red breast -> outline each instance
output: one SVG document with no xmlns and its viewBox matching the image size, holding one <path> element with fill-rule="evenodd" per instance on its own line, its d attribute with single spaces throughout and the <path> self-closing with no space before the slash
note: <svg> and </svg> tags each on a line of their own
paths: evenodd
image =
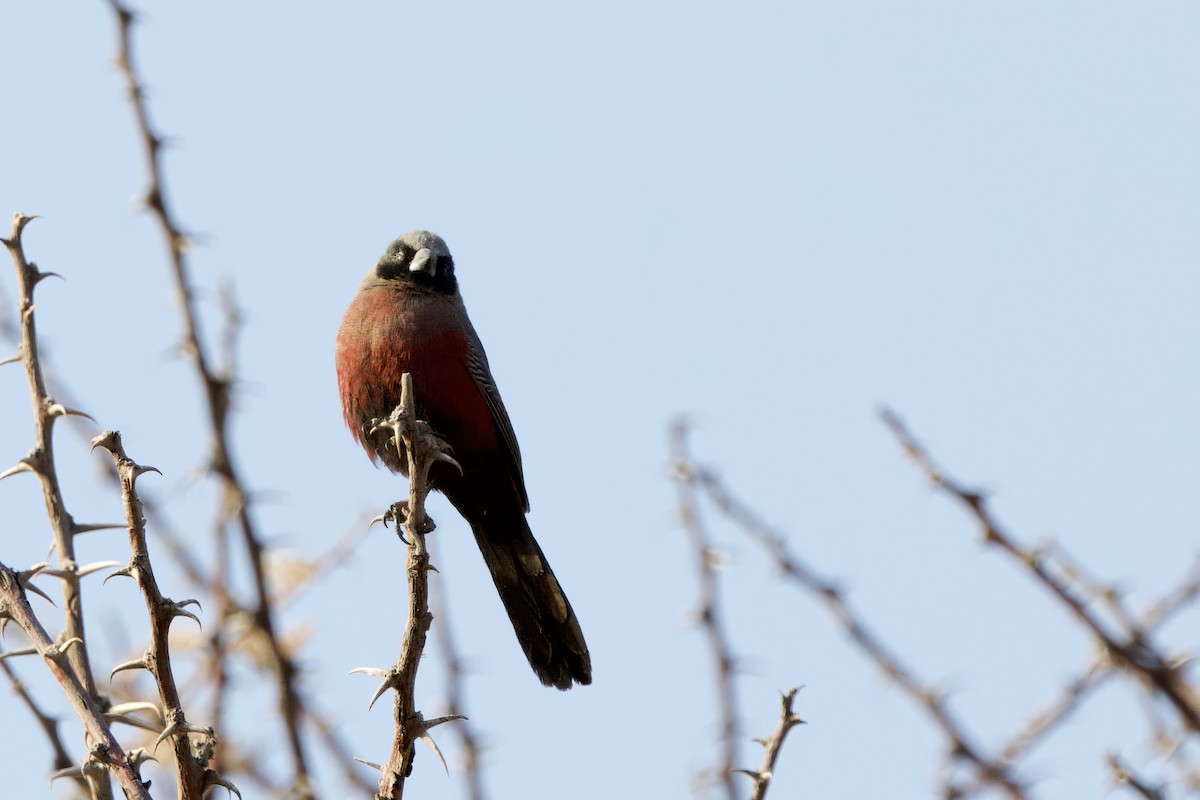
<svg viewBox="0 0 1200 800">
<path fill-rule="evenodd" d="M 375 460 L 380 457 L 364 434 L 364 427 L 371 419 L 386 417 L 399 402 L 402 373 L 412 373 L 419 417 L 427 420 L 461 459 L 497 449 L 496 427 L 490 411 L 467 367 L 471 345 L 459 296 L 445 296 L 400 284 L 364 285 L 346 312 L 337 340 L 337 367 L 345 419 L 355 437 Z"/>
</svg>

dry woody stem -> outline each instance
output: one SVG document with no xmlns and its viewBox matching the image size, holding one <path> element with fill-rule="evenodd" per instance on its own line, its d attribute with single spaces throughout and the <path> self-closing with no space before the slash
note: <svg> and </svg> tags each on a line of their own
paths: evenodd
<svg viewBox="0 0 1200 800">
<path fill-rule="evenodd" d="M 719 585 L 715 561 L 719 556 L 701 519 L 697 485 L 691 470 L 692 464 L 688 448 L 688 432 L 685 424 L 678 422 L 671 428 L 671 443 L 672 459 L 678 491 L 678 501 L 681 520 L 694 556 L 700 589 L 698 617 L 703 628 L 715 669 L 716 697 L 720 715 L 719 760 L 715 775 L 728 800 L 738 800 L 734 776 L 739 757 L 740 732 L 738 722 L 734 655 L 720 609 Z"/>
<path fill-rule="evenodd" d="M 109 451 L 120 477 L 123 503 L 130 541 L 131 557 L 129 565 L 113 574 L 133 577 L 141 590 L 150 620 L 151 644 L 141 659 L 119 666 L 115 670 L 142 668 L 151 672 L 157 686 L 164 726 L 155 744 L 169 739 L 174 750 L 180 800 L 201 800 L 208 784 L 229 785 L 207 766 L 216 740 L 212 728 L 197 728 L 187 722 L 174 676 L 169 643 L 169 633 L 172 622 L 180 616 L 200 622 L 186 607 L 199 604 L 194 600 L 175 602 L 163 596 L 155 579 L 146 537 L 146 525 L 136 487 L 137 477 L 157 469 L 139 465 L 126 455 L 119 432 L 109 430 L 96 437 L 91 444 Z M 198 738 L 193 749 L 193 734 Z"/>
<path fill-rule="evenodd" d="M 278 685 L 280 711 L 293 773 L 292 795 L 303 800 L 314 797 L 300 727 L 304 704 L 297 685 L 297 666 L 277 632 L 267 579 L 262 539 L 251 511 L 249 497 L 232 456 L 228 438 L 228 417 L 231 395 L 231 377 L 227 374 L 219 374 L 213 367 L 202 331 L 196 300 L 190 280 L 186 251 L 189 240 L 177 223 L 167 200 L 161 161 L 163 140 L 152 128 L 145 99 L 145 90 L 136 68 L 132 48 L 133 12 L 116 0 L 109 1 L 117 18 L 120 48 L 118 58 L 144 147 L 150 184 L 145 196 L 145 203 L 158 222 L 166 242 L 184 319 L 184 339 L 180 348 L 193 359 L 207 401 L 212 435 L 211 469 L 221 478 L 224 492 L 222 503 L 240 530 L 254 580 L 256 599 L 249 618 L 260 631 L 270 650 Z"/>
<path fill-rule="evenodd" d="M 393 505 L 383 518 L 403 526 L 408 538 L 406 565 L 409 595 L 408 616 L 399 659 L 384 675 L 384 682 L 375 696 L 389 688 L 397 691 L 394 709 L 395 731 L 390 755 L 381 772 L 378 797 L 396 800 L 402 798 L 406 779 L 412 772 L 416 740 L 423 739 L 442 758 L 428 731 L 441 723 L 463 717 L 456 715 L 426 721 L 415 705 L 415 683 L 427 636 L 433 617 L 429 609 L 428 573 L 431 567 L 425 536 L 434 529 L 434 523 L 425 513 L 425 501 L 430 490 L 429 469 L 439 460 L 458 466 L 446 453 L 446 445 L 431 434 L 426 424 L 416 419 L 411 374 L 402 375 L 401 403 L 388 419 L 377 423 L 376 428 L 390 430 L 401 459 L 408 461 L 409 495 L 407 501 Z"/>
<path fill-rule="evenodd" d="M 101 709 L 71 664 L 69 652 L 81 643 L 76 639 L 68 639 L 60 645 L 53 642 L 29 605 L 25 590 L 27 584 L 18 573 L 0 563 L 0 619 L 11 619 L 25 632 L 63 690 L 86 730 L 92 748 L 82 773 L 89 774 L 92 767 L 100 766 L 93 788 L 93 796 L 102 792 L 101 784 L 107 784 L 106 769 L 116 777 L 127 798 L 142 798 L 149 800 L 150 796 L 139 775 L 137 762 L 125 751 L 112 733 Z"/>
</svg>

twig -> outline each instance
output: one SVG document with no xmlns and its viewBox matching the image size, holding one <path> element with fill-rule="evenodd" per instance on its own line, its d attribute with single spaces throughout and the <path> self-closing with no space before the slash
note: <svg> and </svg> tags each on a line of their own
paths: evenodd
<svg viewBox="0 0 1200 800">
<path fill-rule="evenodd" d="M 199 623 L 199 619 L 186 609 L 190 605 L 199 605 L 197 600 L 173 601 L 163 597 L 154 575 L 147 540 L 141 501 L 135 488 L 138 476 L 158 469 L 139 465 L 125 454 L 119 432 L 109 430 L 96 437 L 91 444 L 109 450 L 121 479 L 122 495 L 132 554 L 129 565 L 113 574 L 134 577 L 142 592 L 150 619 L 151 645 L 142 658 L 116 668 L 144 668 L 152 674 L 157 685 L 165 727 L 155 744 L 171 738 L 177 767 L 179 795 L 183 800 L 202 800 L 206 787 L 217 783 L 218 773 L 208 768 L 208 755 L 216 744 L 213 728 L 199 728 L 188 723 L 174 678 L 169 642 L 170 626 L 177 617 L 187 617 Z M 191 735 L 198 735 L 202 740 L 194 751 Z"/>
<path fill-rule="evenodd" d="M 687 445 L 687 425 L 678 420 L 671 428 L 672 463 L 677 484 L 680 516 L 694 555 L 700 589 L 700 605 L 698 616 L 704 629 L 715 671 L 717 700 L 720 714 L 720 760 L 717 776 L 729 800 L 738 798 L 733 776 L 739 757 L 740 734 L 737 717 L 736 684 L 734 677 L 734 658 L 719 608 L 719 586 L 716 569 L 717 554 L 700 516 L 696 482 Z"/>
<path fill-rule="evenodd" d="M 54 752 L 53 771 L 57 772 L 68 769 L 75 763 L 67 751 L 58 730 L 58 720 L 44 712 L 11 666 L 4 660 L 0 660 L 0 669 L 11 683 L 14 691 L 34 716 L 49 741 Z M 89 786 L 81 773 L 70 776 L 85 792 Z"/>
<path fill-rule="evenodd" d="M 804 722 L 793 710 L 795 697 L 799 688 L 794 688 L 785 693 L 781 693 L 781 711 L 780 720 L 776 728 L 766 740 L 757 740 L 764 746 L 764 757 L 761 765 L 757 771 L 736 770 L 747 775 L 754 781 L 754 787 L 749 800 L 763 800 L 774 776 L 774 770 L 785 739 L 790 730 Z"/>
<path fill-rule="evenodd" d="M 157 219 L 166 240 L 184 320 L 184 351 L 191 356 L 200 378 L 208 404 L 212 438 L 211 468 L 222 478 L 224 494 L 221 507 L 228 509 L 240 528 L 254 580 L 256 604 L 251 617 L 269 645 L 279 688 L 279 703 L 294 775 L 293 794 L 299 798 L 311 798 L 313 794 L 300 728 L 300 701 L 295 662 L 277 634 L 264 562 L 262 541 L 250 511 L 250 501 L 232 457 L 228 441 L 228 416 L 231 392 L 228 376 L 218 376 L 212 367 L 201 331 L 185 253 L 188 238 L 177 224 L 167 202 L 161 163 L 162 138 L 154 132 L 149 119 L 143 84 L 134 65 L 131 39 L 134 14 L 118 0 L 109 0 L 117 19 L 120 44 L 118 62 L 124 76 L 146 155 L 150 186 L 146 194 L 146 203 Z"/>
<path fill-rule="evenodd" d="M 1200 699 L 1180 665 L 1171 661 L 1153 646 L 1145 629 L 1130 619 L 1122 632 L 1113 632 L 1075 593 L 1072 586 L 1057 575 L 1041 554 L 1023 549 L 992 515 L 983 494 L 966 488 L 944 473 L 909 432 L 897 415 L 886 409 L 880 415 L 906 452 L 934 485 L 963 504 L 982 528 L 985 542 L 998 548 L 1027 570 L 1080 622 L 1090 631 L 1115 664 L 1142 678 L 1175 708 L 1183 724 L 1193 732 L 1200 733 Z"/>
<path fill-rule="evenodd" d="M 137 762 L 126 753 L 111 731 L 98 704 L 81 680 L 70 662 L 69 652 L 80 644 L 79 640 L 69 639 L 60 646 L 53 642 L 29 605 L 21 575 L 0 563 L 0 618 L 10 618 L 21 627 L 60 685 L 84 726 L 92 746 L 82 771 L 93 787 L 93 797 L 98 786 L 108 781 L 90 781 L 94 766 L 103 767 L 114 775 L 128 798 L 151 799 L 140 777 Z"/>
<path fill-rule="evenodd" d="M 438 638 L 445 666 L 448 715 L 461 716 L 461 724 L 454 726 L 460 740 L 464 756 L 467 795 L 470 800 L 484 800 L 485 794 L 483 784 L 481 764 L 481 747 L 478 739 L 466 716 L 462 716 L 465 706 L 464 695 L 465 671 L 452 634 L 453 629 L 447 618 L 448 604 L 445 594 L 445 581 L 438 583 L 437 605 L 434 617 L 441 620 Z"/>
<path fill-rule="evenodd" d="M 1077 708 L 1085 697 L 1113 674 L 1111 667 L 1106 663 L 1097 662 L 1090 665 L 1084 673 L 1070 682 L 1050 704 L 1030 718 L 1029 722 L 1018 732 L 1000 752 L 999 760 L 1003 763 L 1012 764 L 1063 721 Z"/>
<path fill-rule="evenodd" d="M 63 640 L 78 642 L 67 653 L 67 659 L 90 697 L 97 697 L 95 677 L 92 671 L 85 631 L 82 594 L 75 548 L 74 535 L 81 530 L 67 511 L 58 480 L 53 443 L 54 422 L 67 415 L 88 416 L 56 401 L 48 392 L 41 364 L 35 315 L 34 290 L 41 281 L 51 276 L 60 277 L 55 273 L 41 271 L 25 256 L 22 239 L 24 229 L 33 218 L 17 212 L 13 219 L 10 237 L 2 240 L 16 266 L 21 337 L 19 345 L 20 358 L 25 368 L 32 398 L 36 437 L 35 445 L 18 464 L 0 474 L 0 479 L 25 471 L 32 472 L 39 478 L 58 556 L 57 574 L 62 578 L 65 625 Z M 111 798 L 111 788 L 106 780 L 92 780 L 96 773 L 87 774 L 93 796 L 100 800 Z"/>
<path fill-rule="evenodd" d="M 688 472 L 702 488 L 717 508 L 750 537 L 764 548 L 784 575 L 802 589 L 820 599 L 857 646 L 912 699 L 922 707 L 941 730 L 949 743 L 951 756 L 964 759 L 974 766 L 983 782 L 994 785 L 1014 800 L 1026 797 L 1024 789 L 1011 774 L 1007 765 L 987 757 L 949 710 L 941 693 L 925 686 L 897 655 L 891 652 L 847 603 L 841 589 L 811 568 L 789 550 L 783 537 L 768 526 L 744 504 L 733 496 L 711 472 L 695 464 L 688 464 Z"/>
<path fill-rule="evenodd" d="M 416 419 L 411 374 L 402 375 L 401 402 L 388 419 L 377 422 L 371 431 L 390 430 L 402 462 L 408 464 L 409 494 L 407 502 L 394 504 L 381 519 L 402 525 L 409 537 L 406 564 L 409 592 L 408 617 L 399 658 L 393 666 L 381 674 L 384 679 L 374 698 L 392 688 L 397 694 L 394 708 L 395 730 L 391 752 L 382 770 L 378 797 L 396 800 L 402 798 L 406 778 L 411 774 L 416 741 L 423 738 L 441 759 L 441 755 L 428 731 L 437 725 L 463 717 L 454 714 L 427 722 L 415 706 L 415 680 L 433 615 L 429 612 L 428 589 L 429 554 L 424 537 L 434 529 L 434 523 L 425 513 L 424 503 L 430 488 L 428 477 L 430 468 L 440 460 L 462 469 L 447 453 L 448 447 L 429 431 L 428 425 Z M 356 671 L 376 673 L 372 670 L 361 669 Z"/>
<path fill-rule="evenodd" d="M 1114 754 L 1107 757 L 1107 762 L 1117 783 L 1126 786 L 1132 791 L 1147 800 L 1165 800 L 1166 796 L 1162 789 L 1151 784 L 1137 775 Z"/>
</svg>

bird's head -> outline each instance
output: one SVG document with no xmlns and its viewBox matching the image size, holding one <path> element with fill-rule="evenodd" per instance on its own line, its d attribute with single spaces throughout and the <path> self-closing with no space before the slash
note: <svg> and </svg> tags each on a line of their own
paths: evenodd
<svg viewBox="0 0 1200 800">
<path fill-rule="evenodd" d="M 427 231 L 414 231 L 403 235 L 392 242 L 367 277 L 366 283 L 399 282 L 451 296 L 457 292 L 457 281 L 455 276 L 453 259 L 445 242 L 437 235 Z"/>
</svg>

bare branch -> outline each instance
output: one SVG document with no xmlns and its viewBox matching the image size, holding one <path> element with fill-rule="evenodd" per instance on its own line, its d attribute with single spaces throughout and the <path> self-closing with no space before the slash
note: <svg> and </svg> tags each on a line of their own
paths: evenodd
<svg viewBox="0 0 1200 800">
<path fill-rule="evenodd" d="M 764 757 L 761 765 L 757 771 L 738 770 L 755 781 L 750 800 L 763 800 L 767 793 L 784 740 L 791 729 L 805 722 L 793 711 L 795 697 L 799 688 L 794 688 L 785 693 L 781 693 L 781 713 L 779 722 L 776 728 L 766 740 L 760 740 L 764 748 Z"/>
<path fill-rule="evenodd" d="M 2 240 L 13 259 L 17 272 L 21 338 L 19 350 L 27 375 L 32 401 L 37 443 L 22 461 L 40 480 L 61 571 L 69 576 L 77 569 L 74 539 L 75 522 L 66 509 L 58 479 L 53 446 L 54 421 L 64 414 L 56 411 L 60 407 L 48 393 L 41 364 L 35 315 L 34 291 L 39 282 L 53 273 L 42 273 L 25 255 L 22 240 L 24 229 L 33 218 L 19 213 L 14 215 L 10 237 Z M 62 580 L 65 612 L 65 638 L 80 641 L 79 646 L 71 648 L 69 656 L 70 663 L 91 697 L 97 694 L 86 643 L 81 588 L 78 580 Z"/>
<path fill-rule="evenodd" d="M 922 683 L 910 669 L 882 641 L 850 606 L 839 586 L 815 571 L 789 550 L 783 537 L 767 525 L 743 503 L 732 495 L 710 471 L 694 463 L 689 463 L 686 472 L 702 489 L 715 506 L 754 541 L 764 548 L 781 572 L 792 582 L 821 601 L 858 647 L 911 698 L 922 707 L 947 738 L 951 757 L 965 760 L 975 768 L 982 782 L 993 785 L 1015 800 L 1026 796 L 1024 789 L 1011 773 L 1007 765 L 987 757 L 948 708 L 943 695 Z"/>
<path fill-rule="evenodd" d="M 720 716 L 720 762 L 716 776 L 729 800 L 738 798 L 733 776 L 739 757 L 738 749 L 741 736 L 738 725 L 734 658 L 720 612 L 716 562 L 718 555 L 700 515 L 695 478 L 687 445 L 687 425 L 678 420 L 671 428 L 671 449 L 673 470 L 677 485 L 680 516 L 694 555 L 700 588 L 700 605 L 698 616 L 705 633 L 715 670 L 717 700 Z"/>
<path fill-rule="evenodd" d="M 404 526 L 409 538 L 406 566 L 409 586 L 409 613 L 399 660 L 386 673 L 384 686 L 396 690 L 394 739 L 389 759 L 383 767 L 379 787 L 379 796 L 393 800 L 402 798 L 406 778 L 411 774 L 416 740 L 424 739 L 438 752 L 427 731 L 432 727 L 457 716 L 427 722 L 416 708 L 414 696 L 416 677 L 432 618 L 429 608 L 428 589 L 429 554 L 424 537 L 435 528 L 433 521 L 426 515 L 424 506 L 430 487 L 428 477 L 430 468 L 440 460 L 459 466 L 447 454 L 447 445 L 433 435 L 426 424 L 416 419 L 411 374 L 402 375 L 401 403 L 387 420 L 378 423 L 376 429 L 390 429 L 401 460 L 407 459 L 410 486 L 407 503 L 395 503 L 384 517 Z"/>
<path fill-rule="evenodd" d="M 109 430 L 93 439 L 93 447 L 102 447 L 110 452 L 121 480 L 122 495 L 132 554 L 128 566 L 121 571 L 133 576 L 141 589 L 150 619 L 151 638 L 150 647 L 145 657 L 146 666 L 156 681 L 162 706 L 161 715 L 167 726 L 159 739 L 171 734 L 178 774 L 179 796 L 188 800 L 202 800 L 207 775 L 208 759 L 198 759 L 196 754 L 211 752 L 211 745 L 202 745 L 193 750 L 190 734 L 198 733 L 201 737 L 214 738 L 212 729 L 197 729 L 188 724 L 174 677 L 169 644 L 169 633 L 172 622 L 180 616 L 193 616 L 183 608 L 189 603 L 177 603 L 164 597 L 156 581 L 151 563 L 141 502 L 136 489 L 136 480 L 141 475 L 157 469 L 138 465 L 125 454 L 119 432 Z"/>
<path fill-rule="evenodd" d="M 1200 733 L 1200 697 L 1187 679 L 1184 669 L 1159 652 L 1150 640 L 1147 631 L 1125 614 L 1118 614 L 1121 631 L 1114 631 L 1076 593 L 1072 583 L 1058 575 L 1049 560 L 1040 553 L 1022 548 L 992 515 L 983 494 L 966 488 L 948 476 L 939 468 L 893 412 L 885 409 L 880 415 L 906 452 L 935 486 L 961 503 L 980 525 L 986 543 L 997 547 L 1025 569 L 1058 600 L 1063 607 L 1090 631 L 1115 664 L 1140 677 L 1175 708 L 1183 724 L 1193 732 Z"/>
<path fill-rule="evenodd" d="M 451 626 L 447 618 L 448 605 L 445 594 L 445 582 L 438 582 L 439 594 L 435 617 L 441 620 L 438 638 L 445 666 L 448 701 L 448 714 L 461 717 L 462 722 L 454 727 L 460 739 L 464 756 L 467 795 L 470 800 L 484 800 L 485 795 L 482 776 L 480 742 L 466 716 L 462 716 L 465 709 L 464 692 L 465 672 L 461 658 L 455 645 Z"/>
<path fill-rule="evenodd" d="M 142 798 L 149 800 L 150 796 L 139 775 L 137 763 L 128 756 L 111 731 L 97 702 L 82 682 L 70 661 L 69 651 L 82 645 L 78 639 L 67 639 L 61 646 L 52 641 L 29 605 L 19 574 L 0 563 L 0 618 L 11 618 L 22 628 L 63 690 L 85 728 L 92 744 L 91 752 L 80 773 L 89 779 L 95 794 L 107 781 L 91 781 L 90 768 L 103 767 L 114 775 L 128 798 Z"/>
<path fill-rule="evenodd" d="M 221 477 L 224 493 L 222 504 L 239 526 L 254 579 L 256 606 L 251 617 L 270 647 L 274 670 L 279 684 L 279 703 L 294 775 L 293 793 L 298 798 L 311 798 L 313 793 L 300 730 L 300 709 L 302 705 L 297 684 L 297 666 L 277 634 L 264 562 L 262 541 L 251 513 L 249 497 L 233 460 L 228 440 L 228 414 L 230 406 L 230 380 L 214 372 L 201 329 L 195 296 L 190 282 L 186 251 L 189 240 L 177 223 L 168 203 L 161 162 L 162 138 L 154 131 L 149 119 L 143 83 L 136 70 L 132 47 L 133 12 L 117 0 L 109 0 L 118 22 L 119 40 L 119 61 L 144 147 L 150 184 L 146 194 L 146 204 L 158 221 L 166 241 L 184 320 L 183 350 L 192 358 L 207 400 L 212 436 L 211 468 Z"/>
</svg>

